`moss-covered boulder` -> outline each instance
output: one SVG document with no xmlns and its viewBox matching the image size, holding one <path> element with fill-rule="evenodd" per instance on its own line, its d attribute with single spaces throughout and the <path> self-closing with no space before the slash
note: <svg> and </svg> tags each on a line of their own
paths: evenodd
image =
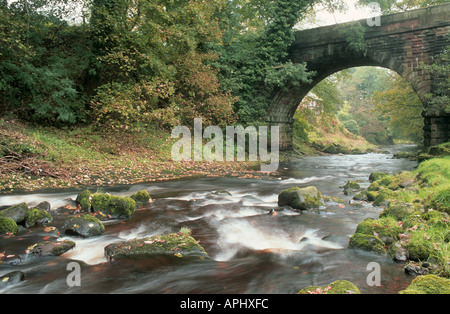
<svg viewBox="0 0 450 314">
<path fill-rule="evenodd" d="M 142 206 L 143 204 L 148 203 L 151 199 L 151 198 L 148 192 L 144 190 L 140 190 L 129 197 L 132 199 L 136 202 L 136 207 L 138 208 Z"/>
<path fill-rule="evenodd" d="M 294 187 L 285 190 L 281 192 L 278 196 L 278 206 L 281 207 L 286 206 L 290 206 L 294 209 L 303 210 L 318 208 L 321 206 L 324 206 L 324 202 L 322 196 L 320 192 L 315 186 L 309 186 L 304 188 Z"/>
<path fill-rule="evenodd" d="M 380 217 L 393 217 L 398 220 L 402 221 L 405 220 L 411 215 L 417 211 L 417 207 L 410 203 L 399 202 L 397 203 L 390 203 L 388 207 L 383 210 L 381 214 L 380 212 Z"/>
<path fill-rule="evenodd" d="M 360 294 L 359 289 L 352 283 L 348 281 L 344 280 L 338 280 L 328 285 L 322 286 L 312 286 L 301 289 L 297 294 Z"/>
<path fill-rule="evenodd" d="M 79 205 L 82 212 L 86 212 L 89 213 L 91 210 L 91 205 L 90 201 L 91 193 L 89 190 L 84 190 L 77 196 L 76 201 L 77 205 Z"/>
<path fill-rule="evenodd" d="M 32 257 L 51 256 L 59 256 L 70 250 L 75 247 L 76 243 L 72 241 L 67 240 L 61 241 L 55 241 L 49 240 L 47 241 L 41 242 L 29 247 L 28 252 L 28 256 Z"/>
<path fill-rule="evenodd" d="M 358 193 L 361 189 L 359 183 L 353 180 L 349 180 L 343 187 L 344 191 L 344 194 L 347 195 Z"/>
<path fill-rule="evenodd" d="M 110 261 L 119 258 L 152 258 L 160 256 L 163 256 L 176 259 L 183 258 L 192 258 L 199 259 L 209 258 L 203 247 L 199 245 L 197 241 L 191 236 L 189 231 L 187 232 L 182 229 L 180 232 L 176 233 L 154 236 L 141 239 L 136 239 L 119 243 L 109 244 L 105 249 L 105 256 Z"/>
<path fill-rule="evenodd" d="M 353 200 L 362 201 L 368 201 L 367 191 L 365 190 L 364 190 L 359 193 L 353 196 Z"/>
<path fill-rule="evenodd" d="M 387 206 L 389 205 L 389 201 L 392 199 L 393 195 L 393 191 L 387 188 L 382 188 L 384 189 L 379 190 L 375 196 L 375 198 L 373 201 L 373 206 Z"/>
<path fill-rule="evenodd" d="M 34 208 L 33 208 L 29 210 L 27 217 L 25 221 L 25 227 L 29 227 L 33 226 L 37 224 L 45 224 L 54 220 L 51 214 L 44 209 Z"/>
<path fill-rule="evenodd" d="M 16 234 L 18 230 L 18 227 L 16 223 L 13 219 L 5 217 L 0 217 L 0 235 L 7 234 Z"/>
<path fill-rule="evenodd" d="M 62 229 L 66 234 L 77 235 L 86 238 L 100 235 L 104 232 L 105 228 L 102 222 L 98 219 L 88 214 L 71 216 L 66 219 L 63 224 Z"/>
<path fill-rule="evenodd" d="M 371 251 L 380 254 L 387 254 L 386 248 L 385 247 L 385 243 L 378 238 L 377 236 L 364 234 L 362 233 L 355 233 L 350 239 L 349 244 L 349 248 L 356 249 L 361 249 L 367 251 Z"/>
<path fill-rule="evenodd" d="M 29 208 L 27 204 L 25 203 L 21 203 L 16 205 L 15 205 L 0 211 L 0 217 L 4 217 L 9 218 L 13 220 L 18 224 L 24 224 L 28 214 Z"/>
<path fill-rule="evenodd" d="M 433 242 L 426 238 L 414 236 L 414 232 L 413 235 L 409 241 L 403 246 L 408 250 L 409 260 L 416 261 L 420 261 L 427 260 L 435 251 L 433 244 Z"/>
<path fill-rule="evenodd" d="M 108 215 L 112 218 L 127 218 L 133 215 L 136 208 L 136 202 L 129 197 L 125 197 L 115 196 L 109 194 L 103 193 L 96 193 L 91 196 L 91 203 L 92 211 L 97 212 L 101 212 L 106 215 Z"/>
<path fill-rule="evenodd" d="M 391 217 L 384 217 L 379 219 L 366 219 L 359 224 L 356 229 L 355 233 L 359 233 L 367 235 L 372 235 L 378 237 L 385 245 L 389 245 L 395 241 L 399 239 L 399 234 L 403 232 L 402 226 L 401 228 L 395 219 Z"/>
<path fill-rule="evenodd" d="M 374 172 L 370 174 L 369 179 L 370 182 L 378 181 L 379 180 L 386 176 L 387 176 L 391 175 L 389 173 L 379 172 Z"/>
<path fill-rule="evenodd" d="M 406 289 L 399 292 L 401 294 L 450 294 L 450 280 L 445 278 L 440 277 L 435 275 L 425 275 L 416 277 Z"/>
</svg>

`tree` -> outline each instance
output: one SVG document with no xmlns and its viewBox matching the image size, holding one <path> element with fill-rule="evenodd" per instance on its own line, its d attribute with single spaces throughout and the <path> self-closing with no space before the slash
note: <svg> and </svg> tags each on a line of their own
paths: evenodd
<svg viewBox="0 0 450 314">
<path fill-rule="evenodd" d="M 423 105 L 421 101 L 406 81 L 397 75 L 391 75 L 389 78 L 389 82 L 390 88 L 382 91 L 376 92 L 371 96 L 376 105 L 376 112 L 380 113 L 382 116 L 388 119 L 390 128 L 392 129 L 393 133 L 396 138 L 416 141 L 420 141 L 423 137 L 423 130 L 424 122 L 422 117 Z"/>
<path fill-rule="evenodd" d="M 0 81 L 0 92 L 4 111 L 10 114 L 17 114 L 21 119 L 48 123 L 57 125 L 77 122 L 85 117 L 83 97 L 83 90 L 80 84 L 87 68 L 90 50 L 80 27 L 70 26 L 64 21 L 60 20 L 52 14 L 42 15 L 39 10 L 44 4 L 51 5 L 45 1 L 28 1 L 16 1 L 9 6 L 1 5 L 0 10 L 0 31 L 3 44 L 1 48 L 0 67 L 2 74 Z"/>
<path fill-rule="evenodd" d="M 276 89 L 297 85 L 308 80 L 310 75 L 303 64 L 293 64 L 287 59 L 289 47 L 294 40 L 293 27 L 299 20 L 313 0 L 282 0 L 278 1 L 261 1 L 258 12 L 263 12 L 260 19 L 265 22 L 263 28 L 260 23 L 256 31 L 248 31 L 239 36 L 235 32 L 240 26 L 245 25 L 245 19 L 243 24 L 236 23 L 236 27 L 226 29 L 234 34 L 226 37 L 229 41 L 222 46 L 216 47 L 217 51 L 221 56 L 216 65 L 220 70 L 220 82 L 225 90 L 230 90 L 232 95 L 239 98 L 234 107 L 241 123 L 245 124 L 261 122 L 265 120 L 266 111 L 269 105 L 271 93 Z M 229 6 L 228 15 L 231 15 L 235 7 Z M 257 2 L 248 1 L 253 4 Z"/>
</svg>

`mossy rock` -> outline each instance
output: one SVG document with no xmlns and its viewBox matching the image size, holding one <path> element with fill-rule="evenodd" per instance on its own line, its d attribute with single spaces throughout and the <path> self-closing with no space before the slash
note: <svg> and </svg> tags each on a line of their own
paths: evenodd
<svg viewBox="0 0 450 314">
<path fill-rule="evenodd" d="M 386 176 L 390 176 L 392 174 L 381 172 L 374 172 L 370 174 L 369 179 L 370 182 L 378 181 L 379 180 Z"/>
<path fill-rule="evenodd" d="M 344 186 L 343 188 L 346 189 L 352 189 L 357 190 L 361 189 L 361 188 L 358 182 L 351 180 L 349 180 Z"/>
<path fill-rule="evenodd" d="M 5 217 L 0 217 L 0 235 L 5 234 L 16 234 L 18 230 L 18 227 L 16 223 L 13 219 Z"/>
<path fill-rule="evenodd" d="M 86 238 L 100 235 L 104 232 L 105 228 L 102 222 L 98 219 L 88 214 L 85 214 L 80 216 L 73 216 L 66 218 L 62 227 L 63 231 L 67 234 L 79 235 L 80 236 Z"/>
<path fill-rule="evenodd" d="M 25 221 L 25 226 L 28 227 L 34 226 L 36 224 L 45 224 L 54 220 L 50 213 L 43 209 L 34 208 L 30 210 L 29 209 L 28 215 Z"/>
<path fill-rule="evenodd" d="M 97 193 L 92 195 L 91 200 L 91 204 L 93 212 L 101 212 L 106 215 L 110 215 L 112 219 L 113 218 L 127 218 L 133 215 L 136 208 L 136 202 L 129 197 L 122 197 L 105 194 L 101 193 Z"/>
<path fill-rule="evenodd" d="M 77 196 L 76 201 L 77 204 L 80 205 L 81 211 L 89 213 L 91 210 L 91 205 L 90 200 L 91 192 L 88 190 L 84 190 Z"/>
<path fill-rule="evenodd" d="M 348 195 L 359 192 L 361 189 L 361 188 L 358 182 L 351 180 L 349 180 L 344 186 L 344 194 L 347 195 Z"/>
<path fill-rule="evenodd" d="M 409 258 L 409 254 L 407 249 L 399 242 L 396 242 L 390 246 L 388 250 L 389 255 L 391 256 L 394 261 L 401 262 L 407 262 Z"/>
<path fill-rule="evenodd" d="M 427 239 L 422 238 L 420 239 L 412 239 L 404 246 L 408 249 L 409 259 L 413 261 L 423 261 L 428 259 L 435 251 L 433 247 L 433 245 L 431 241 Z"/>
<path fill-rule="evenodd" d="M 372 191 L 374 190 L 368 191 L 370 190 L 366 191 L 367 200 L 371 202 L 375 201 L 378 196 L 378 191 Z"/>
<path fill-rule="evenodd" d="M 117 258 L 151 258 L 159 256 L 163 256 L 174 257 L 175 259 L 182 258 L 198 258 L 203 259 L 208 257 L 207 253 L 189 233 L 180 231 L 181 232 L 154 236 L 141 239 L 136 239 L 119 243 L 109 244 L 105 249 L 105 255 L 109 261 L 114 260 Z"/>
<path fill-rule="evenodd" d="M 367 201 L 368 199 L 367 195 L 367 191 L 364 190 L 359 193 L 353 196 L 353 200 L 362 201 Z"/>
<path fill-rule="evenodd" d="M 352 283 L 348 281 L 344 280 L 337 280 L 328 285 L 322 286 L 312 286 L 301 289 L 297 294 L 360 294 L 360 290 Z"/>
<path fill-rule="evenodd" d="M 450 279 L 443 278 L 435 275 L 429 274 L 431 275 L 425 275 L 416 277 L 406 289 L 399 292 L 401 294 L 450 294 Z"/>
<path fill-rule="evenodd" d="M 380 213 L 380 217 L 384 217 L 391 216 L 397 219 L 402 221 L 404 220 L 417 211 L 416 207 L 413 204 L 400 202 L 401 203 L 390 203 L 388 207 L 384 209 L 382 213 Z"/>
<path fill-rule="evenodd" d="M 387 254 L 387 252 L 385 248 L 385 244 L 382 240 L 377 237 L 373 235 L 369 235 L 361 233 L 355 233 L 350 239 L 349 244 L 349 248 L 357 249 L 361 249 L 367 251 L 371 251 L 380 254 Z"/>
<path fill-rule="evenodd" d="M 4 217 L 9 218 L 13 220 L 18 224 L 24 224 L 27 217 L 29 210 L 29 206 L 25 203 L 21 203 L 16 205 L 15 205 L 0 211 L 0 217 Z"/>
<path fill-rule="evenodd" d="M 389 199 L 391 199 L 393 195 L 393 191 L 389 189 L 385 188 L 383 189 L 382 189 L 377 193 L 375 198 L 373 201 L 373 206 L 377 206 L 388 205 L 389 201 Z"/>
<path fill-rule="evenodd" d="M 403 229 L 399 226 L 394 218 L 390 217 L 384 217 L 379 219 L 366 219 L 359 224 L 356 229 L 355 233 L 357 233 L 374 236 L 375 235 L 385 244 L 390 244 L 399 238 L 398 234 L 403 232 Z"/>
<path fill-rule="evenodd" d="M 48 241 L 40 242 L 31 247 L 30 251 L 29 251 L 28 255 L 33 257 L 52 256 L 59 256 L 72 249 L 76 246 L 75 242 L 67 240 L 61 241 L 52 241 Z"/>
<path fill-rule="evenodd" d="M 315 186 L 309 186 L 304 188 L 294 187 L 285 190 L 281 192 L 278 196 L 278 207 L 287 206 L 291 206 L 293 209 L 304 210 L 319 208 L 320 206 L 324 206 L 324 202 L 322 196 L 320 192 Z"/>
<path fill-rule="evenodd" d="M 138 208 L 142 206 L 143 204 L 148 203 L 151 199 L 151 198 L 148 192 L 144 190 L 140 190 L 129 197 L 132 199 L 136 202 L 136 207 Z"/>
</svg>

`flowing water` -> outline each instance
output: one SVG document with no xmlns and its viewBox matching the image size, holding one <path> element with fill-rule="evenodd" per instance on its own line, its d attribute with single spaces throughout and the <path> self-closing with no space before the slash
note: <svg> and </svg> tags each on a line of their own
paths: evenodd
<svg viewBox="0 0 450 314">
<path fill-rule="evenodd" d="M 199 178 L 177 181 L 108 188 L 102 190 L 117 195 L 130 195 L 141 189 L 147 190 L 154 200 L 136 212 L 130 219 L 105 222 L 106 230 L 102 236 L 85 239 L 61 235 L 61 239 L 68 239 L 76 242 L 75 248 L 59 257 L 42 257 L 23 261 L 17 265 L 0 265 L 0 276 L 15 270 L 25 272 L 25 281 L 0 289 L 0 293 L 253 293 L 294 293 L 306 286 L 327 284 L 339 279 L 351 280 L 363 293 L 395 293 L 407 286 L 412 278 L 403 272 L 403 264 L 397 264 L 387 257 L 347 248 L 349 238 L 363 219 L 377 217 L 382 209 L 368 204 L 359 207 L 348 204 L 352 196 L 344 196 L 342 186 L 349 180 L 362 180 L 361 187 L 367 187 L 370 173 L 376 171 L 390 172 L 411 171 L 417 166 L 417 162 L 401 159 L 392 159 L 392 154 L 368 154 L 364 155 L 329 156 L 300 158 L 280 165 L 280 177 L 275 180 L 261 180 L 230 178 Z M 159 259 L 124 261 L 113 263 L 107 262 L 104 256 L 104 247 L 115 242 L 179 231 L 181 227 L 188 227 L 212 259 L 175 263 Z M 329 200 L 322 209 L 300 212 L 277 208 L 277 195 L 282 190 L 290 187 L 314 185 L 326 196 L 335 196 L 348 201 L 345 207 Z M 32 206 L 44 200 L 51 203 L 56 224 L 67 215 L 54 209 L 67 204 L 67 198 L 75 198 L 79 191 L 48 192 L 38 194 L 0 195 L 0 207 L 25 201 Z M 0 251 L 23 256 L 27 247 L 42 240 L 48 234 L 37 229 L 32 232 L 24 232 L 10 239 L 0 241 Z M 69 273 L 66 266 L 73 260 L 81 265 L 81 287 L 69 287 L 66 280 Z M 369 286 L 366 281 L 372 270 L 366 267 L 372 262 L 377 262 L 381 267 L 381 286 Z M 389 148 L 393 152 L 407 148 L 397 146 Z M 279 215 L 267 214 L 275 208 Z"/>
</svg>

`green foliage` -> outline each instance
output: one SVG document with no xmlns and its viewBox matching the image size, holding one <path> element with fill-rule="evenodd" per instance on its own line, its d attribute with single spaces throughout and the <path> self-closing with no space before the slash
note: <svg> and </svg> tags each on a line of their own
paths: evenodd
<svg viewBox="0 0 450 314">
<path fill-rule="evenodd" d="M 309 77 L 303 65 L 295 65 L 286 60 L 288 53 L 288 48 L 294 39 L 292 28 L 298 21 L 306 8 L 312 1 L 306 0 L 300 1 L 286 0 L 272 2 L 262 1 L 263 6 L 259 6 L 260 10 L 265 12 L 265 26 L 259 28 L 255 31 L 246 32 L 239 36 L 237 32 L 240 27 L 227 28 L 226 38 L 232 38 L 226 45 L 215 48 L 221 55 L 217 65 L 220 70 L 220 82 L 226 90 L 230 90 L 232 95 L 240 97 L 234 107 L 239 119 L 243 124 L 247 124 L 265 120 L 265 116 L 270 100 L 270 95 L 280 88 L 288 88 L 292 86 L 296 86 L 301 82 L 306 82 Z M 230 4 L 227 8 L 230 15 L 239 7 Z M 246 10 L 252 5 L 247 6 L 243 4 Z"/>
<path fill-rule="evenodd" d="M 376 105 L 376 112 L 386 119 L 396 138 L 418 141 L 423 137 L 423 130 L 424 122 L 422 117 L 422 113 L 424 108 L 423 104 L 414 91 L 405 80 L 398 76 L 393 75 L 387 78 L 390 87 L 382 91 L 374 92 L 372 96 L 372 100 Z"/>
<path fill-rule="evenodd" d="M 88 65 L 89 53 L 88 44 L 80 27 L 70 27 L 65 22 L 57 20 L 52 16 L 44 16 L 33 10 L 37 2 L 31 2 L 26 11 L 16 5 L 9 8 L 5 7 L 0 7 L 0 36 L 2 40 L 0 51 L 0 70 L 2 74 L 0 81 L 0 97 L 2 104 L 2 113 L 15 114 L 26 120 L 30 120 L 58 125 L 74 123 L 85 118 L 83 98 L 79 84 Z"/>
<path fill-rule="evenodd" d="M 358 22 L 351 22 L 353 23 L 348 23 L 338 27 L 338 32 L 344 35 L 346 39 L 347 43 L 347 53 L 366 53 L 366 45 L 364 41 L 365 28 Z"/>
</svg>

